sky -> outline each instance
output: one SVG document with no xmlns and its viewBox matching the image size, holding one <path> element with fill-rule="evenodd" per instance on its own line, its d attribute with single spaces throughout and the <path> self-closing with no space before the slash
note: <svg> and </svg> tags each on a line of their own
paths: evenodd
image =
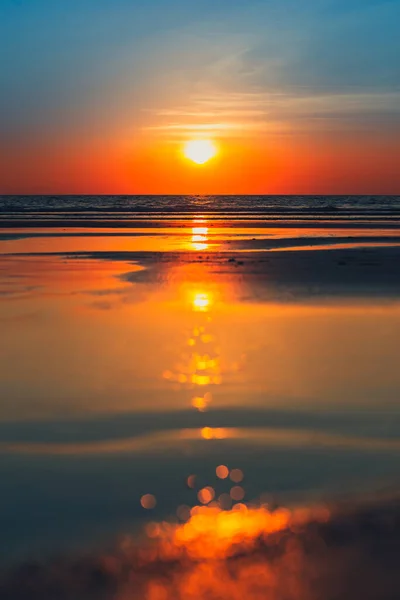
<svg viewBox="0 0 400 600">
<path fill-rule="evenodd" d="M 400 194 L 400 0 L 113 0 L 0 0 L 0 193 L 177 194 Z M 181 151 L 186 141 L 200 138 L 213 140 L 219 150 L 216 157 L 202 166 L 191 163 Z"/>
</svg>

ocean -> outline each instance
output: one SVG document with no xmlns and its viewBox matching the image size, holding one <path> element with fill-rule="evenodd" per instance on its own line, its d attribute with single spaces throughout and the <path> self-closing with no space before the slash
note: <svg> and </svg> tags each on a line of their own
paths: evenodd
<svg viewBox="0 0 400 600">
<path fill-rule="evenodd" d="M 176 213 L 189 214 L 201 212 L 237 215 L 285 215 L 302 216 L 316 214 L 349 216 L 358 214 L 367 215 L 385 215 L 398 214 L 400 210 L 400 196 L 353 196 L 349 195 L 343 196 L 242 196 L 221 196 L 171 195 L 159 196 L 133 195 L 39 195 L 35 196 L 21 195 L 15 196 L 0 196 L 0 214 L 11 215 L 42 213 L 120 213 L 130 215 L 146 213 L 172 215 Z"/>
</svg>

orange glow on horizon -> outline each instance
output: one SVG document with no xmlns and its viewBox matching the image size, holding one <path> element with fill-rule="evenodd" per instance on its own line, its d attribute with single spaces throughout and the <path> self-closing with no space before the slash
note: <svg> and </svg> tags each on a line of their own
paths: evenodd
<svg viewBox="0 0 400 600">
<path fill-rule="evenodd" d="M 218 139 L 218 151 L 206 168 L 190 168 L 190 163 L 183 153 L 181 142 L 142 134 L 133 144 L 132 137 L 110 131 L 105 144 L 99 144 L 98 138 L 76 136 L 70 139 L 31 140 L 14 152 L 9 149 L 1 155 L 0 174 L 4 194 L 155 194 L 195 194 L 199 195 L 218 194 L 395 194 L 400 188 L 398 161 L 399 142 L 397 138 L 377 136 L 366 139 L 355 139 L 349 136 L 329 137 L 301 134 L 290 136 L 251 137 Z"/>
</svg>

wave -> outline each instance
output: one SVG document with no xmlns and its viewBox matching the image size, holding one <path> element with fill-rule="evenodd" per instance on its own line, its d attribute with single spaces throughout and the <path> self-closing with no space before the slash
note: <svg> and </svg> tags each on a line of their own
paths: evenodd
<svg viewBox="0 0 400 600">
<path fill-rule="evenodd" d="M 43 195 L 39 196 L 16 195 L 12 196 L 0 196 L 0 214 L 73 212 L 78 213 L 108 213 L 149 214 L 171 215 L 203 212 L 210 213 L 229 213 L 266 214 L 323 214 L 327 215 L 341 213 L 358 215 L 363 213 L 392 214 L 400 213 L 400 196 L 306 196 L 302 195 L 292 196 L 247 196 L 243 195 L 229 196 L 203 196 L 137 195 L 133 196 L 121 195 Z"/>
</svg>

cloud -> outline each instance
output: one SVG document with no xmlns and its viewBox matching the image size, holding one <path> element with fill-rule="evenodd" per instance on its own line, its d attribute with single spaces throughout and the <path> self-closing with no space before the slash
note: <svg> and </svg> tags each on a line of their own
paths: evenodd
<svg viewBox="0 0 400 600">
<path fill-rule="evenodd" d="M 292 92 L 260 92 L 256 93 L 242 92 L 222 92 L 197 97 L 188 105 L 173 109 L 161 109 L 156 115 L 162 123 L 151 126 L 146 130 L 170 137 L 183 138 L 198 135 L 212 135 L 220 137 L 247 137 L 251 134 L 279 134 L 311 131 L 315 129 L 336 130 L 370 129 L 376 127 L 400 127 L 400 91 L 386 93 L 382 92 L 346 91 L 342 93 L 333 93 L 329 91 L 309 94 L 306 89 Z"/>
<path fill-rule="evenodd" d="M 183 58 L 172 53 L 171 69 L 174 74 L 170 83 L 171 91 L 165 98 L 166 104 L 152 107 L 148 112 L 152 117 L 145 125 L 146 131 L 176 139 L 199 135 L 214 135 L 220 137 L 243 137 L 319 131 L 389 132 L 400 128 L 400 71 L 396 57 L 400 54 L 400 42 L 396 31 L 399 14 L 398 3 L 382 2 L 335 4 L 326 0 L 315 3 L 295 4 L 291 2 L 262 4 L 252 3 L 241 16 L 235 11 L 224 24 L 214 22 L 208 29 L 201 25 L 189 32 L 177 33 L 176 38 L 186 50 Z M 242 16 L 242 29 L 239 35 L 237 29 L 238 21 Z"/>
</svg>

